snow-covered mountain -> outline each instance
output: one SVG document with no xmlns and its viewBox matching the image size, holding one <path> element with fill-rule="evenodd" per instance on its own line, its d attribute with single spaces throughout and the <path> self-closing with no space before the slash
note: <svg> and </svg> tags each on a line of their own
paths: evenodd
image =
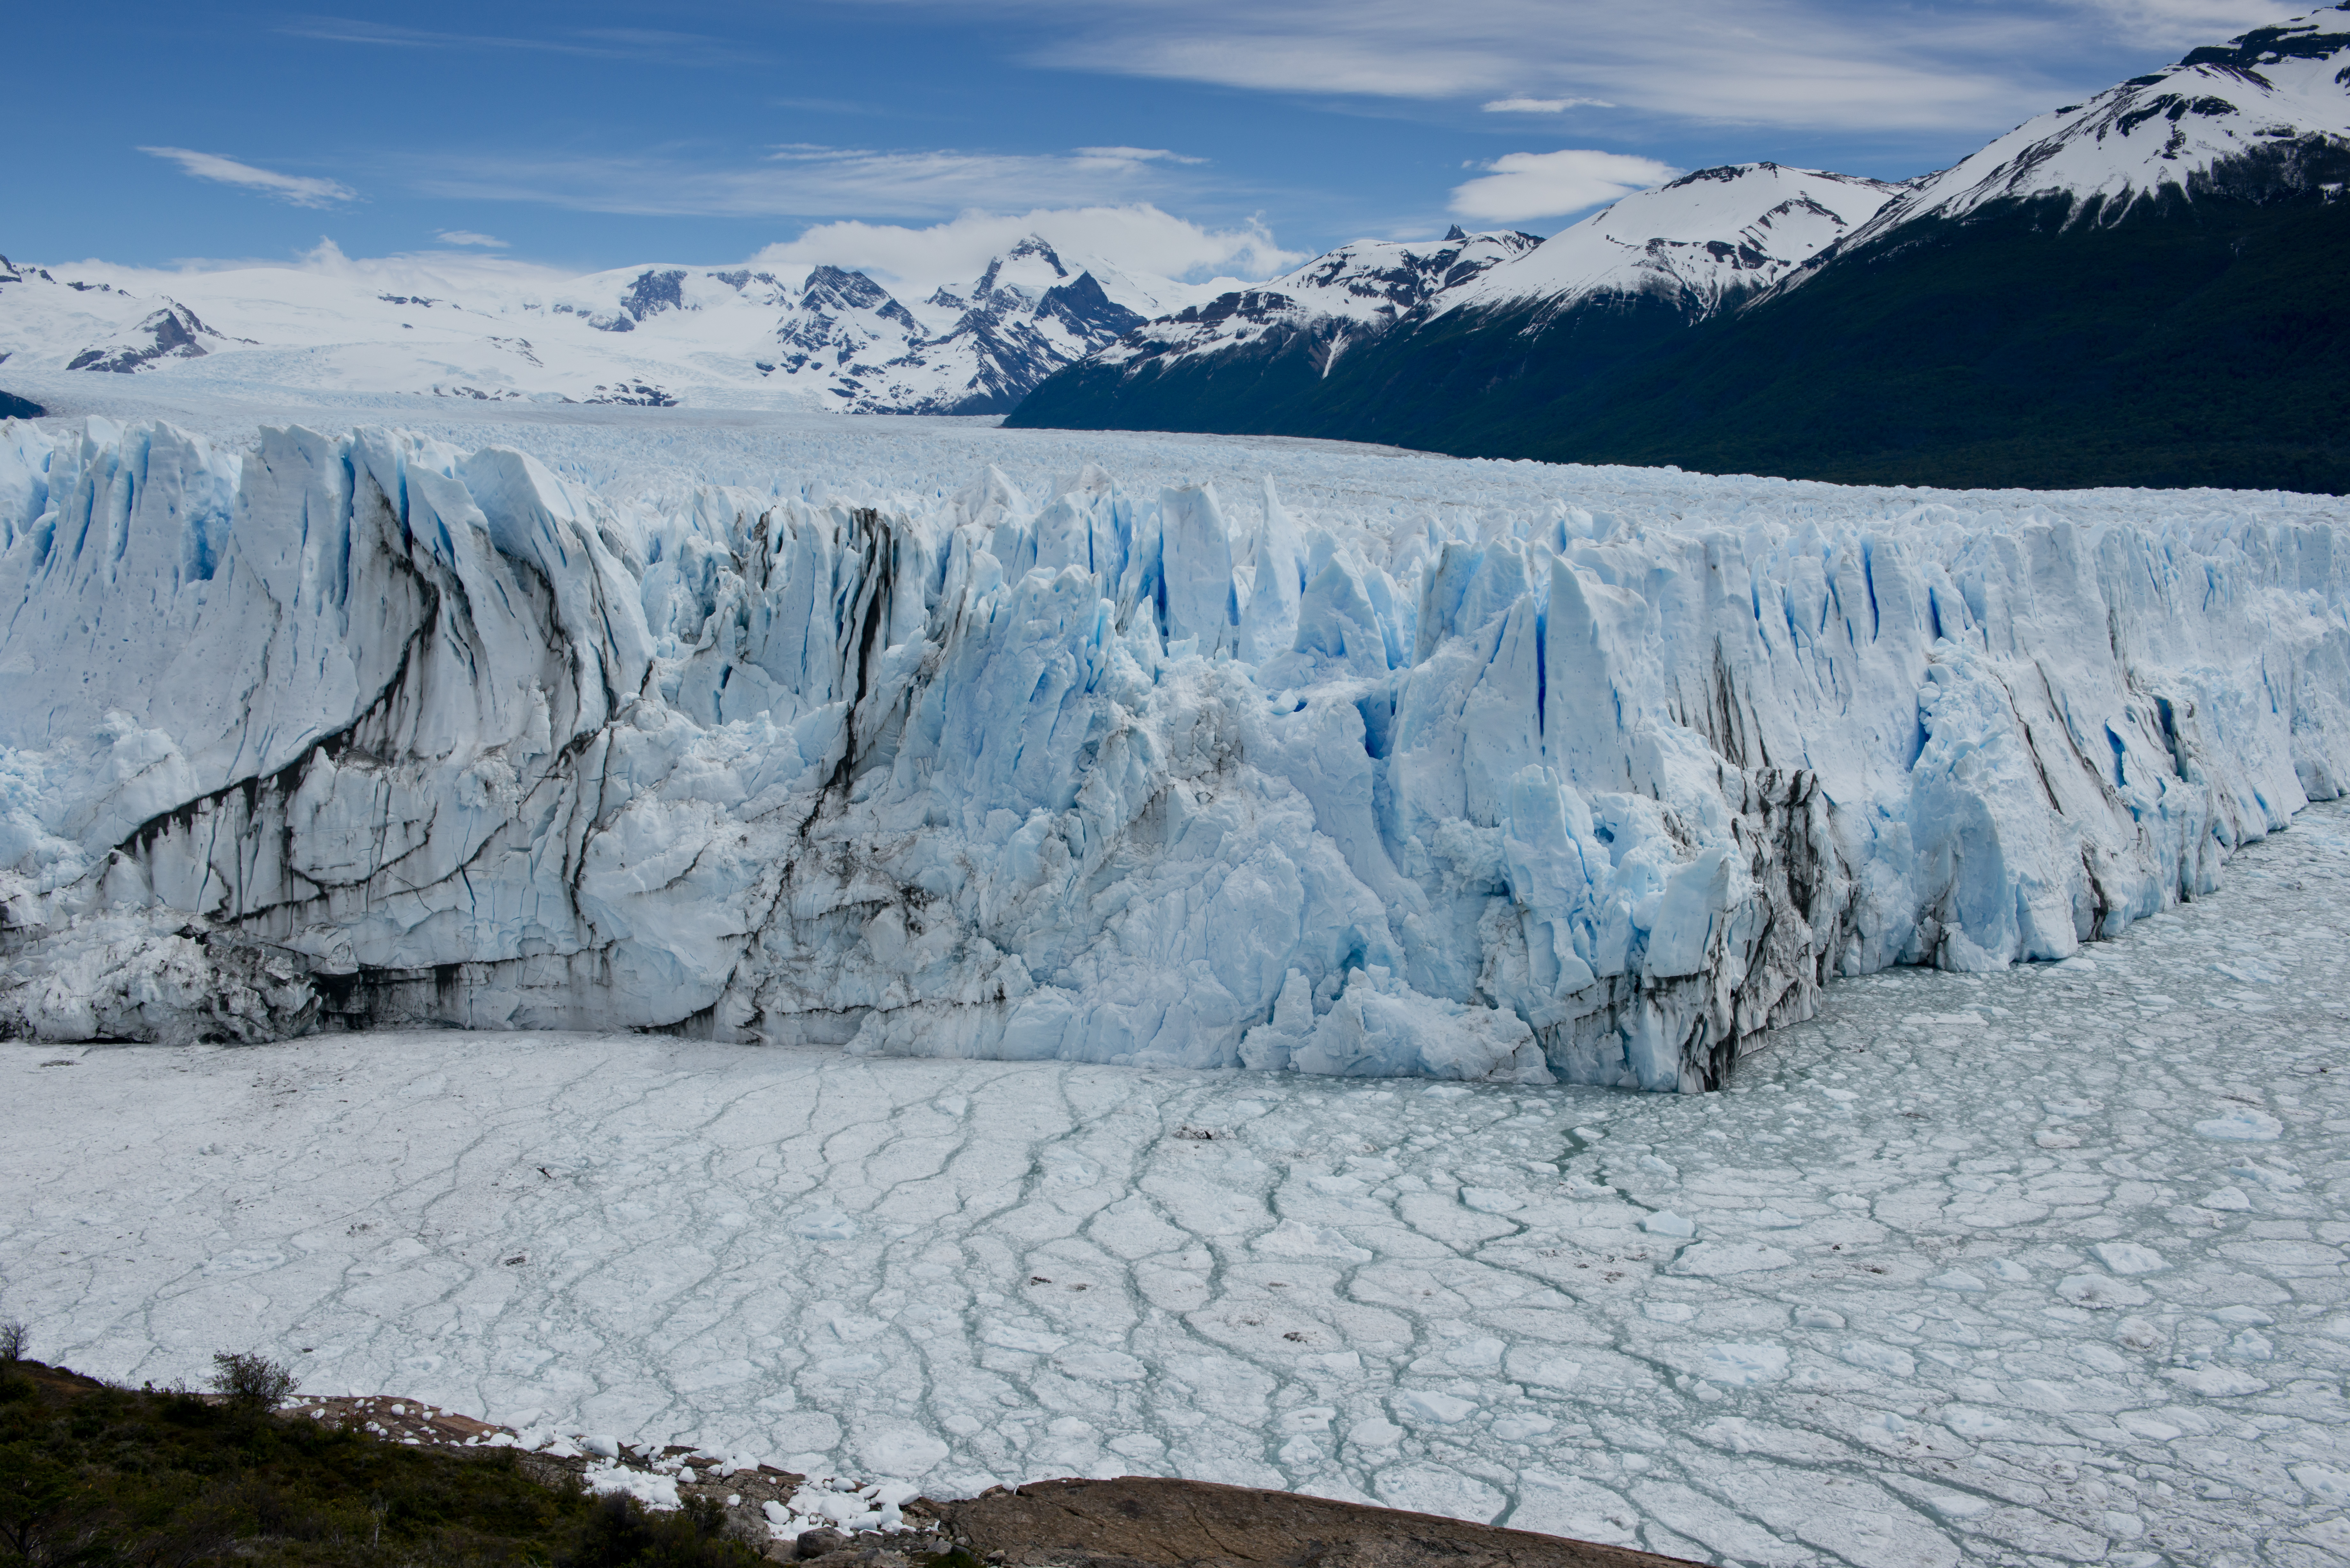
<svg viewBox="0 0 2350 1568">
<path fill-rule="evenodd" d="M 1669 301 L 1685 320 L 1697 321 L 1791 275 L 1804 261 L 1871 219 L 1903 187 L 1857 177 L 1789 169 L 1766 162 L 1697 171 L 1664 187 L 1627 196 L 1547 240 L 1523 233 L 1467 234 L 1457 226 L 1439 244 L 1363 241 L 1340 247 L 1288 274 L 1150 322 L 1096 353 L 1087 369 L 1159 374 L 1215 358 L 1253 362 L 1300 355 L 1321 375 L 1347 350 L 1451 311 L 1540 303 L 1546 320 L 1581 305 L 1611 298 Z M 1240 394 L 1230 368 L 1219 365 L 1215 398 L 1227 401 Z"/>
<path fill-rule="evenodd" d="M 1867 224 L 1908 187 L 1867 178 L 1791 168 L 1768 161 L 1701 170 L 1659 188 L 1627 196 L 1431 303 L 1430 314 L 1540 304 L 1546 318 L 1595 299 L 1646 297 L 1669 303 L 1690 321 L 1704 319 L 1793 275 L 1812 257 Z"/>
<path fill-rule="evenodd" d="M 2350 175 L 2350 4 L 2246 33 L 2225 45 L 2198 47 L 2174 66 L 2119 84 L 2088 99 L 2037 116 L 1952 167 L 1918 182 L 1819 264 L 1828 265 L 1924 221 L 1965 221 L 2003 203 L 2060 199 L 2074 220 L 2116 223 L 2142 202 L 2209 197 L 2263 200 L 2304 192 L 2339 198 Z"/>
<path fill-rule="evenodd" d="M 1014 423 L 1089 425 L 1102 416 L 1146 428 L 1276 429 L 1321 395 L 1316 386 L 1347 353 L 1364 357 L 1369 344 L 1409 338 L 1448 314 L 1524 315 L 1518 330 L 1551 331 L 1586 312 L 1619 337 L 1629 317 L 1640 337 L 1670 336 L 1791 276 L 1803 263 L 1872 218 L 1903 187 L 1857 177 L 1790 169 L 1767 162 L 1700 171 L 1661 188 L 1627 196 L 1547 240 L 1517 232 L 1470 236 L 1456 227 L 1439 246 L 1367 241 L 1340 248 L 1280 278 L 1148 323 L 1045 384 L 1014 416 Z"/>
<path fill-rule="evenodd" d="M 1034 235 L 993 260 L 973 282 L 908 305 L 865 275 L 821 265 L 805 272 L 654 265 L 568 279 L 464 257 L 420 257 L 359 265 L 329 255 L 310 265 L 166 274 L 99 266 L 0 266 L 0 362 L 18 370 L 164 375 L 186 382 L 611 403 L 816 407 L 858 412 L 983 413 L 1007 410 L 1048 373 L 1110 342 L 1151 314 L 1218 291 L 1065 259 Z"/>
<path fill-rule="evenodd" d="M 2334 413 L 2350 396 L 2350 293 L 2341 280 L 2350 238 L 2350 8 L 2339 5 L 2253 31 L 2031 120 L 1950 169 L 1898 184 L 1755 164 L 1704 171 L 1630 197 L 1424 304 L 1370 342 L 1307 362 L 1153 324 L 1043 382 L 1009 421 L 1017 426 L 1255 432 L 1380 441 L 1468 455 L 1644 463 L 1839 480 L 1969 485 L 2182 484 L 2350 491 L 2350 445 Z"/>
<path fill-rule="evenodd" d="M 1241 352 L 1253 358 L 1289 351 L 1301 353 L 1321 372 L 1349 346 L 1366 342 L 1542 244 L 1538 235 L 1510 232 L 1470 235 L 1456 226 L 1438 244 L 1361 241 L 1340 247 L 1286 275 L 1159 317 L 1097 352 L 1097 363 L 1106 366 L 1167 364 Z"/>
</svg>

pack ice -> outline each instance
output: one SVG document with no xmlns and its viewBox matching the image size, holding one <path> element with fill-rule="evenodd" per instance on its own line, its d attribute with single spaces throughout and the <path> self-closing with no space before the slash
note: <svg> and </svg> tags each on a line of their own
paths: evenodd
<svg viewBox="0 0 2350 1568">
<path fill-rule="evenodd" d="M 1125 487 L 1097 466 L 1042 488 L 988 468 L 969 484 L 776 495 L 713 484 L 602 489 L 501 445 L 468 452 L 400 431 L 268 429 L 240 452 L 173 428 L 90 419 L 80 428 L 0 425 L 0 1031 L 47 1039 L 261 1040 L 339 1024 L 658 1029 L 892 1054 L 1709 1088 L 1765 1027 L 1808 1014 L 1824 979 L 1910 962 L 1969 971 L 2052 959 L 2214 886 L 2224 854 L 2350 780 L 2350 565 L 2336 556 L 2336 502 L 2219 494 L 1941 495 L 1521 465 L 1414 463 L 1440 484 L 1510 471 L 1509 505 L 1418 507 L 1362 466 L 1350 504 L 1291 511 L 1273 484 Z"/>
</svg>

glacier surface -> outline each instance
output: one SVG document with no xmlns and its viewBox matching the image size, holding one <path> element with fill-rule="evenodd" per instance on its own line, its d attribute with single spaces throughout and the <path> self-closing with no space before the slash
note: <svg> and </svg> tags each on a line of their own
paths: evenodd
<svg viewBox="0 0 2350 1568">
<path fill-rule="evenodd" d="M 411 1397 L 547 1434 L 680 1443 L 942 1496 L 1066 1474 L 1160 1473 L 1363 1499 L 1720 1562 L 1791 1568 L 2218 1564 L 2326 1568 L 2350 1553 L 2350 1080 L 2340 956 L 2350 919 L 2350 808 L 2324 805 L 2246 853 L 2213 898 L 2142 922 L 2086 957 L 1985 974 L 1902 969 L 1827 986 L 1821 1008 L 1710 1096 L 1033 1063 L 887 1060 L 629 1035 L 334 1034 L 258 1047 L 0 1044 L 0 1096 L 37 1136 L 0 1139 L 0 1314 L 28 1322 L 36 1355 L 131 1384 L 199 1376 L 215 1349 L 257 1349 L 296 1366 L 307 1392 Z"/>
<path fill-rule="evenodd" d="M 2222 857 L 2350 780 L 2350 564 L 2336 558 L 2338 500 L 2211 493 L 1945 493 L 1410 457 L 1291 443 L 1044 436 L 932 424 L 879 442 L 783 422 L 506 425 L 480 445 L 392 429 L 270 426 L 218 440 L 161 421 L 0 424 L 0 1029 L 37 1039 L 268 1040 L 329 1024 L 658 1030 L 905 1054 L 1711 1088 L 1762 1029 L 1809 1014 L 1824 979 L 1915 962 L 1968 971 L 2054 959 L 2217 886 Z"/>
</svg>

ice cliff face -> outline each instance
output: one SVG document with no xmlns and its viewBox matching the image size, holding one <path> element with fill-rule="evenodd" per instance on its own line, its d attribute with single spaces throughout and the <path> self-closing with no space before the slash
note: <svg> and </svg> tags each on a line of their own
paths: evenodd
<svg viewBox="0 0 2350 1568">
<path fill-rule="evenodd" d="M 962 493 L 865 509 L 704 487 L 658 511 L 621 507 L 507 449 L 464 452 L 397 432 L 272 430 L 242 459 L 169 427 L 90 423 L 78 437 L 0 423 L 0 1029 L 46 1038 L 262 1039 L 337 1023 L 668 1028 L 878 1052 L 1710 1087 L 1758 1030 L 1806 1012 L 1823 979 L 1909 961 L 1970 969 L 2052 957 L 2213 885 L 2222 854 L 2350 778 L 2350 574 L 2329 522 L 2204 507 L 2089 524 L 1928 504 L 1864 525 L 1752 505 L 1732 524 L 1644 530 L 1571 506 L 1382 531 L 1197 487 L 1135 496 L 1089 468 L 1040 505 L 992 470 Z"/>
</svg>

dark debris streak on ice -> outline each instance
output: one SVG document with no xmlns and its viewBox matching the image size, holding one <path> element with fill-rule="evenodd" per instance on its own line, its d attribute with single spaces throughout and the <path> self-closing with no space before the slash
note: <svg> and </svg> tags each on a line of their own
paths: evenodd
<svg viewBox="0 0 2350 1568">
<path fill-rule="evenodd" d="M 0 1033 L 52 1040 L 280 1039 L 316 1027 L 635 1028 L 888 1054 L 1709 1089 L 1767 1029 L 1807 1015 L 1822 979 L 1921 960 L 1964 971 L 2051 958 L 2219 885 L 2223 857 L 2350 781 L 2350 572 L 2333 498 L 2223 493 L 1925 493 L 1635 471 L 1444 461 L 1295 443 L 1008 432 L 954 423 L 680 415 L 436 423 L 478 450 L 400 430 L 251 426 L 214 407 L 216 443 L 163 423 L 1 424 Z"/>
</svg>

